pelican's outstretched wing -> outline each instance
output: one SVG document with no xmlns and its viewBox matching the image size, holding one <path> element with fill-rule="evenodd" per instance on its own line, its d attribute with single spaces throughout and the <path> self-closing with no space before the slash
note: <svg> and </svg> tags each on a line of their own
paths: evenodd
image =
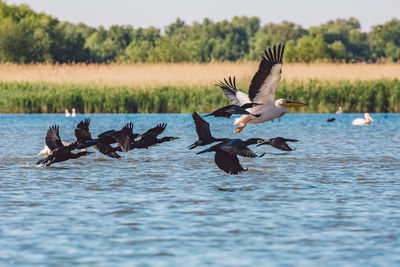
<svg viewBox="0 0 400 267">
<path fill-rule="evenodd" d="M 228 100 L 229 100 L 233 103 L 232 104 L 241 106 L 247 103 L 250 103 L 249 96 L 245 93 L 238 91 L 237 87 L 236 86 L 235 77 L 233 77 L 233 80 L 229 75 L 228 80 L 224 78 L 224 82 L 221 81 L 216 84 L 216 86 L 220 87 L 223 91 Z"/>
<path fill-rule="evenodd" d="M 273 46 L 272 51 L 271 48 L 265 51 L 265 55 L 260 62 L 259 69 L 253 77 L 249 89 L 249 97 L 251 102 L 262 103 L 269 102 L 273 102 L 275 98 L 275 94 L 277 86 L 281 78 L 282 66 L 282 62 L 284 51 L 284 45 L 279 44 L 278 46 Z"/>
</svg>

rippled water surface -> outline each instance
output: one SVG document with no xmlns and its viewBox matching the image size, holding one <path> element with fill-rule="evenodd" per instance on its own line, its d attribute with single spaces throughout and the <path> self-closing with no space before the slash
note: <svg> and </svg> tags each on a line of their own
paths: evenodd
<svg viewBox="0 0 400 267">
<path fill-rule="evenodd" d="M 43 148 L 45 132 L 51 124 L 59 123 L 61 139 L 72 142 L 75 124 L 86 117 L 66 118 L 62 115 L 0 115 L 0 265 L 123 265 L 156 266 L 243 265 L 254 266 L 277 265 L 387 265 L 400 265 L 400 114 L 371 114 L 375 121 L 372 125 L 361 127 L 352 126 L 351 121 L 362 114 L 287 114 L 280 120 L 257 125 L 249 125 L 237 136 L 241 138 L 259 137 L 268 138 L 280 136 L 299 139 L 295 151 L 288 153 L 267 146 L 251 148 L 257 153 L 267 152 L 263 158 L 251 159 L 240 158 L 241 164 L 250 171 L 237 175 L 227 175 L 215 166 L 213 153 L 194 154 L 204 147 L 190 151 L 185 148 L 197 139 L 190 114 L 158 114 L 152 115 L 127 114 L 123 115 L 90 115 L 92 137 L 108 129 L 118 129 L 130 120 L 134 120 L 136 132 L 143 132 L 158 123 L 169 123 L 164 135 L 176 136 L 180 139 L 146 150 L 135 150 L 121 154 L 123 159 L 115 160 L 96 153 L 86 157 L 53 165 L 47 168 L 36 168 L 35 163 L 40 157 L 35 155 Z M 232 120 L 221 118 L 207 118 L 216 137 L 233 137 Z M 327 117 L 335 117 L 336 121 L 328 124 Z"/>
</svg>

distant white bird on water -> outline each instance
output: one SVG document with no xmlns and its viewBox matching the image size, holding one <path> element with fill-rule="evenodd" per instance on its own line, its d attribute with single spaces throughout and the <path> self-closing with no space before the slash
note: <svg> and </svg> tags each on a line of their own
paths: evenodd
<svg viewBox="0 0 400 267">
<path fill-rule="evenodd" d="M 72 117 L 76 117 L 76 109 L 74 108 L 72 108 L 72 114 L 71 115 Z"/>
<path fill-rule="evenodd" d="M 68 109 L 65 109 L 65 117 L 70 117 L 71 115 Z"/>
<path fill-rule="evenodd" d="M 369 113 L 365 113 L 364 116 L 366 118 L 362 119 L 364 118 L 357 118 L 352 121 L 352 124 L 355 125 L 359 126 L 360 125 L 369 125 L 371 121 L 374 121 L 370 115 Z"/>
</svg>

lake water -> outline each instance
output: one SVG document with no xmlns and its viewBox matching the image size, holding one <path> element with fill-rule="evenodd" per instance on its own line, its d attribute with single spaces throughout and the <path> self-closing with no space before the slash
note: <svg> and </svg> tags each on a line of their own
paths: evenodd
<svg viewBox="0 0 400 267">
<path fill-rule="evenodd" d="M 333 266 L 354 265 L 387 266 L 400 265 L 400 114 L 371 114 L 375 121 L 369 126 L 358 127 L 350 125 L 353 118 L 364 117 L 360 114 L 287 114 L 279 120 L 257 125 L 248 125 L 239 135 L 234 135 L 232 121 L 224 118 L 208 118 L 214 136 L 247 138 L 254 137 L 270 138 L 279 136 L 299 139 L 301 142 L 289 144 L 297 149 L 289 153 L 277 150 L 269 146 L 251 147 L 257 154 L 266 153 L 263 158 L 250 159 L 240 158 L 241 164 L 250 171 L 237 175 L 229 175 L 218 169 L 214 162 L 214 153 L 194 154 L 205 147 L 192 150 L 185 149 L 197 139 L 191 114 L 134 114 L 112 115 L 88 115 L 92 120 L 90 129 L 93 137 L 105 130 L 120 128 L 130 120 L 135 123 L 134 130 L 141 133 L 161 122 L 169 124 L 164 134 L 181 138 L 146 150 L 133 150 L 122 155 L 119 161 L 97 153 L 78 159 L 55 164 L 47 168 L 37 168 L 35 164 L 41 157 L 35 155 L 44 147 L 44 137 L 49 126 L 59 123 L 61 140 L 74 141 L 73 131 L 76 124 L 86 116 L 67 118 L 62 115 L 0 115 L 0 265 L 18 265 L 177 266 L 201 266 L 205 265 L 238 266 L 295 265 Z M 330 116 L 337 118 L 332 124 L 326 121 Z"/>
</svg>

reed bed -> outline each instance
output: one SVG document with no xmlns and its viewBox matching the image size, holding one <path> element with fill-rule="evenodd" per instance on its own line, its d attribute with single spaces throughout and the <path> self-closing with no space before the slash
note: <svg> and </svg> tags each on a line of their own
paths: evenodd
<svg viewBox="0 0 400 267">
<path fill-rule="evenodd" d="M 152 64 L 148 63 L 134 64 L 65 64 L 61 65 L 45 64 L 18 65 L 14 64 L 6 64 L 0 65 L 0 82 L 44 82 L 56 84 L 95 84 L 99 86 L 128 86 L 144 88 L 157 88 L 161 86 L 186 87 L 212 86 L 217 81 L 229 76 L 236 76 L 239 85 L 243 88 L 248 88 L 249 83 L 258 66 L 259 62 L 226 62 L 220 63 L 216 62 L 207 64 L 184 63 L 176 64 L 172 63 Z M 340 81 L 369 81 L 383 79 L 400 79 L 400 64 L 370 64 L 362 63 L 354 64 L 320 63 L 307 64 L 301 63 L 283 65 L 283 81 L 290 82 L 307 82 L 314 79 L 323 80 L 331 82 Z"/>
<path fill-rule="evenodd" d="M 142 87 L 122 85 L 72 84 L 41 82 L 0 82 L 0 113 L 62 113 L 67 108 L 75 107 L 79 113 L 175 113 L 208 112 L 229 103 L 220 89 L 213 85 L 197 86 L 191 85 Z M 338 106 L 342 106 L 345 112 L 400 112 L 400 80 L 392 80 L 358 81 L 340 81 L 310 80 L 306 82 L 298 81 L 285 81 L 281 82 L 277 91 L 277 98 L 284 98 L 308 103 L 307 107 L 292 110 L 293 112 L 316 113 L 330 113 L 335 112 Z"/>
</svg>

